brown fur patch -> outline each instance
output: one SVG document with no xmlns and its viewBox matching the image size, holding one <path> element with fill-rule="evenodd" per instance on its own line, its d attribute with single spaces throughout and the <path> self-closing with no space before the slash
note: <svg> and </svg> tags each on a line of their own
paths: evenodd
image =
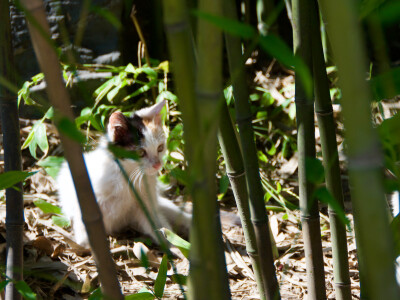
<svg viewBox="0 0 400 300">
<path fill-rule="evenodd" d="M 157 117 L 153 117 L 155 118 L 144 118 L 143 121 L 144 126 L 150 131 L 153 132 L 155 132 L 159 130 L 161 124 L 160 123 L 157 119 Z"/>
</svg>

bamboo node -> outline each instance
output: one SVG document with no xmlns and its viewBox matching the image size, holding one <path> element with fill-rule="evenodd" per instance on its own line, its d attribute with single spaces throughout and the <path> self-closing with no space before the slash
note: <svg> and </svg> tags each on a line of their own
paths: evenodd
<svg viewBox="0 0 400 300">
<path fill-rule="evenodd" d="M 360 170 L 369 170 L 383 167 L 383 162 L 382 155 L 380 149 L 380 147 L 376 144 L 371 147 L 366 147 L 364 151 L 358 154 L 351 156 L 348 157 L 348 169 L 351 170 L 355 171 Z"/>
<path fill-rule="evenodd" d="M 196 90 L 196 95 L 202 98 L 205 98 L 209 100 L 220 100 L 222 96 L 222 93 L 219 91 L 215 92 L 211 92 L 199 90 Z"/>
<path fill-rule="evenodd" d="M 351 287 L 351 283 L 350 282 L 348 283 L 334 283 L 334 286 L 340 288 L 347 288 Z"/>
<path fill-rule="evenodd" d="M 241 171 L 243 172 L 227 172 L 227 175 L 229 179 L 236 179 L 241 177 L 245 175 L 245 171 Z"/>
<path fill-rule="evenodd" d="M 328 110 L 316 111 L 316 114 L 319 116 L 324 116 L 333 115 L 333 110 L 331 106 Z"/>
</svg>

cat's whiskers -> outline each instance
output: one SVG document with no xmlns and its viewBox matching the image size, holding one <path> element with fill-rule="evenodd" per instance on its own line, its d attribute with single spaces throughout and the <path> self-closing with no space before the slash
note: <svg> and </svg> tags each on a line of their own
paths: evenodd
<svg viewBox="0 0 400 300">
<path fill-rule="evenodd" d="M 135 186 L 138 176 L 139 178 L 140 173 L 140 169 L 137 169 L 135 170 L 130 174 L 129 181 L 130 182 L 134 185 L 132 186 Z"/>
</svg>

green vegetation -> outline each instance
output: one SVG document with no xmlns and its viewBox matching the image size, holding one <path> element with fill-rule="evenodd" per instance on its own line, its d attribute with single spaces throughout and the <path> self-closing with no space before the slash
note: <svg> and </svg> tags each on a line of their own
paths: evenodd
<svg viewBox="0 0 400 300">
<path fill-rule="evenodd" d="M 84 172 L 81 150 L 93 150 L 99 135 L 104 134 L 109 114 L 118 109 L 128 116 L 134 110 L 165 99 L 168 103 L 161 113 L 168 135 L 168 146 L 160 181 L 171 187 L 170 197 L 189 197 L 193 204 L 193 224 L 189 243 L 170 231 L 157 232 L 164 255 L 157 268 L 158 272 L 152 283 L 124 299 L 162 299 L 169 282 L 178 283 L 181 294 L 190 299 L 230 299 L 232 292 L 229 286 L 219 214 L 219 206 L 230 206 L 234 198 L 241 219 L 246 246 L 261 299 L 277 299 L 281 298 L 285 271 L 277 259 L 286 251 L 276 247 L 269 220 L 280 213 L 282 220 L 295 219 L 302 230 L 307 268 L 307 292 L 309 299 L 326 299 L 326 275 L 321 237 L 326 236 L 326 228 L 321 228 L 321 204 L 328 207 L 336 299 L 350 299 L 354 293 L 350 279 L 347 231 L 353 228 L 344 202 L 351 197 L 360 273 L 362 296 L 372 299 L 398 299 L 399 293 L 395 279 L 394 260 L 400 253 L 399 216 L 395 216 L 391 225 L 384 194 L 400 190 L 400 138 L 400 117 L 386 103 L 397 103 L 400 90 L 399 67 L 392 67 L 385 29 L 400 19 L 400 6 L 394 1 L 361 1 L 358 7 L 344 1 L 285 1 L 294 35 L 292 52 L 286 37 L 280 35 L 283 2 L 257 1 L 256 7 L 245 1 L 245 10 L 237 13 L 235 1 L 198 0 L 190 4 L 183 0 L 163 0 L 163 15 L 170 61 L 162 61 L 146 56 L 138 67 L 131 63 L 119 66 L 60 62 L 56 55 L 43 21 L 35 22 L 37 11 L 26 12 L 37 53 L 45 51 L 48 62 L 39 61 L 44 71 L 17 86 L 9 72 L 9 65 L 0 60 L 0 90 L 5 167 L 0 176 L 0 190 L 6 190 L 7 208 L 7 223 L 18 224 L 16 248 L 22 251 L 23 206 L 22 193 L 41 167 L 54 180 L 64 159 L 52 149 L 51 123 L 55 124 L 61 137 L 66 158 L 79 178 L 77 189 L 80 197 L 91 200 L 82 206 L 82 211 L 91 212 L 93 217 L 83 214 L 88 230 L 102 286 L 87 290 L 88 299 L 123 298 L 111 256 L 107 249 L 108 241 L 97 232 L 103 228 L 100 215 Z M 16 109 L 23 104 L 34 108 L 42 114 L 32 125 L 21 149 L 34 163 L 34 170 L 22 171 L 15 166 L 22 162 L 16 158 L 13 169 L 8 167 L 10 151 L 19 155 L 19 140 Z M 23 280 L 21 256 L 7 262 L 11 267 L 2 276 L 0 287 L 26 299 L 36 299 L 36 295 Z M 104 74 L 100 84 L 74 111 L 70 109 L 68 91 L 79 82 L 81 71 Z M 60 208 L 46 197 L 31 201 L 59 230 L 68 230 L 70 223 L 63 216 Z M 178 273 L 169 245 L 178 248 L 191 263 L 189 276 Z M 106 10 L 86 3 L 87 10 L 101 15 L 119 29 L 124 25 Z M 121 158 L 138 159 L 137 154 L 109 145 L 117 161 Z M 359 22 L 365 27 L 373 53 L 368 61 Z M 47 80 L 50 102 L 32 90 Z M 343 184 L 349 173 L 350 197 L 344 196 Z M 142 252 L 141 263 L 149 274 L 149 258 Z M 18 150 L 6 150 L 6 144 L 14 144 Z M 384 177 L 385 168 L 391 174 L 389 179 Z M 3 117 L 13 113 L 12 122 Z M 339 159 L 344 150 L 347 160 Z M 167 273 L 171 264 L 174 275 Z M 2 59 L 7 55 L 1 47 Z M 13 193 L 17 200 L 8 200 Z M 197 8 L 189 11 L 187 5 Z"/>
</svg>

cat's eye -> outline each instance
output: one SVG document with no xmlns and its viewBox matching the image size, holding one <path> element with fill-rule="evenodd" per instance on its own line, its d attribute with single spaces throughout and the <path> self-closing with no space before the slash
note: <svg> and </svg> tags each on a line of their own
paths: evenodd
<svg viewBox="0 0 400 300">
<path fill-rule="evenodd" d="M 144 157 L 146 155 L 146 151 L 142 148 L 141 148 L 137 150 L 137 154 L 141 157 Z"/>
<path fill-rule="evenodd" d="M 159 145 L 157 150 L 159 151 L 157 152 L 162 152 L 164 149 L 164 144 L 161 144 Z"/>
</svg>

